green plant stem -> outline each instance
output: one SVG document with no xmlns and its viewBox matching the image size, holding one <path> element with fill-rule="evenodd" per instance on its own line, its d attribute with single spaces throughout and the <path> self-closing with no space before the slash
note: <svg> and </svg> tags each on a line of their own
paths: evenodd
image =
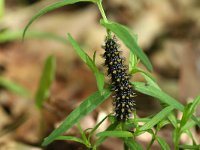
<svg viewBox="0 0 200 150">
<path fill-rule="evenodd" d="M 180 138 L 180 127 L 178 127 L 176 131 L 176 135 L 174 144 L 175 148 L 175 150 L 178 150 L 180 148 L 178 146 Z"/>
<path fill-rule="evenodd" d="M 104 21 L 104 22 L 108 23 L 108 20 L 105 14 L 105 12 L 102 5 L 102 0 L 99 0 L 97 3 L 97 5 L 101 14 L 102 18 Z M 107 33 L 109 38 L 111 38 L 111 32 L 108 28 L 107 30 Z"/>
<path fill-rule="evenodd" d="M 126 131 L 125 124 L 124 122 L 119 123 L 121 124 L 121 129 L 122 131 Z M 125 143 L 125 141 L 123 145 L 124 145 L 124 150 L 129 150 L 129 149 Z"/>
<path fill-rule="evenodd" d="M 83 131 L 81 126 L 80 123 L 77 123 L 77 128 L 78 128 L 83 140 L 85 145 L 87 148 L 91 148 L 91 144 L 88 140 L 84 132 Z"/>
<path fill-rule="evenodd" d="M 151 150 L 150 149 L 153 144 L 155 140 L 155 138 L 153 136 L 152 139 L 147 148 L 147 150 Z"/>
<path fill-rule="evenodd" d="M 158 132 L 158 129 L 156 129 L 155 133 L 153 135 L 152 139 L 147 148 L 147 150 L 151 150 L 150 149 L 156 139 L 156 136 Z"/>
<path fill-rule="evenodd" d="M 134 122 L 136 126 L 135 129 L 136 127 L 136 131 L 139 127 L 139 123 L 138 125 L 137 119 L 136 110 L 133 112 L 134 116 Z"/>
<path fill-rule="evenodd" d="M 129 150 L 128 146 L 125 144 L 125 141 L 124 144 L 124 150 Z"/>
<path fill-rule="evenodd" d="M 97 4 L 103 19 L 107 24 L 108 20 L 105 14 L 101 1 L 98 1 Z"/>
</svg>

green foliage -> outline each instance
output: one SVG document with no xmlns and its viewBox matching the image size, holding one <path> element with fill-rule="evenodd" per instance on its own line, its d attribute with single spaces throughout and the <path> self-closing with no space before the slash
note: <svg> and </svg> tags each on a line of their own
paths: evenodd
<svg viewBox="0 0 200 150">
<path fill-rule="evenodd" d="M 62 0 L 64 1 L 57 2 L 50 5 L 46 7 L 40 11 L 34 16 L 32 17 L 24 29 L 23 34 L 23 39 L 24 37 L 26 33 L 26 32 L 31 24 L 37 19 L 47 13 L 56 9 L 67 5 L 72 4 L 79 2 L 95 2 L 95 0 Z"/>
<path fill-rule="evenodd" d="M 198 97 L 192 102 L 188 104 L 187 104 L 184 110 L 184 111 L 180 124 L 181 127 L 184 127 L 187 122 L 192 116 L 200 102 L 200 96 Z"/>
<path fill-rule="evenodd" d="M 92 71 L 94 74 L 96 78 L 98 88 L 100 92 L 102 92 L 104 87 L 104 77 L 103 73 L 101 73 L 95 64 L 95 55 L 94 53 L 93 60 L 82 50 L 78 44 L 72 37 L 69 33 L 68 35 L 68 39 L 71 44 L 75 50 L 76 52 L 79 56 L 88 66 Z"/>
<path fill-rule="evenodd" d="M 96 52 L 94 53 L 93 58 L 90 58 L 81 48 L 69 33 L 68 36 L 68 40 L 71 44 L 79 56 L 88 66 L 96 77 L 97 85 L 99 90 L 91 95 L 82 102 L 79 107 L 78 107 L 68 115 L 60 126 L 51 133 L 48 137 L 44 139 L 43 146 L 47 145 L 55 140 L 68 140 L 78 142 L 83 144 L 90 149 L 96 150 L 108 137 L 114 137 L 123 138 L 125 149 L 135 150 L 136 149 L 141 150 L 143 149 L 141 145 L 135 141 L 135 137 L 144 133 L 147 132 L 151 134 L 152 138 L 147 148 L 150 149 L 154 142 L 157 141 L 163 150 L 170 150 L 169 146 L 163 138 L 157 135 L 160 130 L 165 126 L 169 124 L 172 124 L 174 128 L 173 135 L 173 139 L 176 150 L 181 147 L 182 148 L 194 149 L 199 147 L 192 135 L 190 129 L 196 125 L 200 125 L 200 119 L 194 116 L 195 111 L 200 102 L 200 97 L 198 97 L 192 102 L 185 106 L 161 90 L 156 81 L 151 75 L 150 73 L 136 66 L 141 61 L 148 70 L 152 72 L 152 66 L 148 58 L 138 45 L 137 42 L 137 36 L 132 34 L 127 27 L 115 22 L 108 21 L 102 6 L 102 0 L 65 0 L 51 4 L 33 16 L 23 31 L 23 38 L 30 25 L 37 19 L 43 15 L 53 10 L 63 6 L 80 2 L 91 2 L 96 4 L 102 16 L 101 24 L 106 28 L 107 36 L 111 37 L 113 32 L 130 50 L 129 71 L 132 74 L 138 73 L 142 75 L 146 81 L 146 83 L 136 82 L 133 83 L 133 88 L 139 92 L 153 97 L 166 106 L 161 111 L 154 115 L 143 118 L 136 118 L 136 110 L 134 113 L 134 118 L 123 122 L 119 122 L 113 117 L 109 115 L 104 118 L 92 129 L 83 130 L 79 124 L 79 122 L 83 117 L 87 115 L 97 107 L 111 95 L 111 91 L 108 89 L 104 89 L 104 75 L 99 70 L 95 63 Z M 36 103 L 38 107 L 41 107 L 45 99 L 48 99 L 49 89 L 53 79 L 55 66 L 54 65 L 53 60 L 48 60 L 45 66 L 38 91 L 36 95 Z M 70 136 L 63 136 L 62 134 L 70 129 L 74 124 L 78 124 L 77 126 L 82 138 L 78 138 Z M 193 140 L 193 145 L 180 145 L 180 136 L 185 133 Z M 110 125 L 106 130 L 99 133 L 95 133 L 97 129 L 106 119 L 109 119 Z M 180 111 L 184 114 L 180 121 L 176 118 L 175 111 Z M 91 137 L 96 135 L 97 139 L 95 143 L 91 142 Z M 86 132 L 90 132 L 87 135 Z"/>
<path fill-rule="evenodd" d="M 157 100 L 161 101 L 161 102 L 166 104 L 172 106 L 182 112 L 184 111 L 184 106 L 176 100 L 164 92 L 158 89 L 153 86 L 149 85 L 144 84 L 146 83 L 134 82 L 133 85 L 136 91 L 137 91 L 144 94 L 157 98 Z M 192 116 L 191 118 L 195 121 L 198 126 L 200 126 L 200 122 L 195 118 L 197 117 Z"/>
<path fill-rule="evenodd" d="M 29 97 L 31 96 L 30 91 L 27 90 L 27 89 L 20 85 L 10 80 L 6 79 L 2 77 L 0 77 L 0 86 L 1 86 L 7 89 L 12 92 L 24 97 Z"/>
<path fill-rule="evenodd" d="M 82 139 L 71 136 L 59 136 L 55 139 L 58 140 L 65 140 L 72 141 L 84 144 L 84 141 Z"/>
<path fill-rule="evenodd" d="M 136 41 L 134 37 L 129 33 L 131 32 L 127 29 L 128 28 L 124 26 L 114 22 L 106 22 L 103 20 L 101 20 L 101 24 L 107 28 L 108 29 L 115 33 L 123 42 L 131 51 L 134 54 L 139 57 L 142 62 L 147 68 L 148 70 L 152 71 L 153 69 L 151 64 L 148 58 L 143 52 L 139 46 L 138 46 Z"/>
<path fill-rule="evenodd" d="M 106 140 L 107 136 L 102 136 L 104 137 L 99 137 L 96 141 L 96 142 L 94 146 L 94 148 L 98 147 L 100 145 Z M 105 131 L 113 131 L 117 128 L 118 124 L 118 122 L 115 122 L 109 126 Z"/>
<path fill-rule="evenodd" d="M 181 149 L 185 149 L 190 150 L 188 149 L 195 150 L 199 150 L 200 149 L 200 145 L 179 145 L 178 147 Z"/>
<path fill-rule="evenodd" d="M 45 32 L 36 32 L 30 31 L 26 33 L 26 39 L 30 39 L 31 37 L 31 39 L 35 38 L 40 39 L 49 39 L 60 42 L 65 44 L 67 43 L 65 38 L 51 33 Z M 24 31 L 2 31 L 4 32 L 0 32 L 0 43 L 3 43 L 12 41 L 17 40 L 21 40 L 21 39 L 23 32 Z"/>
<path fill-rule="evenodd" d="M 130 51 L 129 62 L 129 73 L 131 73 L 133 69 L 137 68 L 137 64 L 139 63 L 139 60 L 136 55 L 135 55 L 131 52 Z"/>
<path fill-rule="evenodd" d="M 107 136 L 112 137 L 122 137 L 120 138 L 125 137 L 133 137 L 133 134 L 131 132 L 125 131 L 103 131 L 105 132 L 101 132 L 97 134 L 97 136 L 104 137 L 104 136 L 109 137 Z"/>
<path fill-rule="evenodd" d="M 149 121 L 140 128 L 139 129 L 138 131 L 140 132 L 141 131 L 150 129 L 154 127 L 154 125 L 158 124 L 158 123 L 166 117 L 174 108 L 173 106 L 169 106 L 163 109 L 152 118 L 151 119 L 150 121 Z"/>
<path fill-rule="evenodd" d="M 169 146 L 163 138 L 157 136 L 157 140 L 160 145 L 162 149 L 163 150 L 170 150 L 170 147 Z"/>
<path fill-rule="evenodd" d="M 49 56 L 46 61 L 44 66 L 43 73 L 42 73 L 38 89 L 35 96 L 35 99 L 37 107 L 40 108 L 43 106 L 44 101 L 48 99 L 49 95 L 49 93 L 50 87 L 54 79 L 55 73 L 55 57 L 53 56 Z"/>
<path fill-rule="evenodd" d="M 102 95 L 100 92 L 96 92 L 90 96 L 79 105 L 81 106 L 78 107 L 68 115 L 61 125 L 55 130 L 46 138 L 45 139 L 43 143 L 43 146 L 47 145 L 53 141 L 59 136 L 65 132 L 70 128 L 76 123 L 80 121 L 80 119 L 81 119 L 96 108 L 98 106 L 105 100 L 109 97 L 111 93 L 110 91 L 105 89 Z"/>
<path fill-rule="evenodd" d="M 161 102 L 166 104 L 169 105 L 170 105 L 179 110 L 182 111 L 184 110 L 184 106 L 176 100 L 165 93 L 166 92 L 161 91 L 154 87 L 154 86 L 139 82 L 134 82 L 133 85 L 136 91 L 137 91 L 146 95 L 147 95 L 157 98 L 157 100 L 161 101 Z"/>
<path fill-rule="evenodd" d="M 4 9 L 5 5 L 4 2 L 5 4 L 4 0 L 0 0 L 0 21 L 1 19 L 2 18 L 4 14 Z"/>
<path fill-rule="evenodd" d="M 131 138 L 126 138 L 124 141 L 126 145 L 127 145 L 130 150 L 143 150 L 142 146 L 137 142 Z"/>
</svg>

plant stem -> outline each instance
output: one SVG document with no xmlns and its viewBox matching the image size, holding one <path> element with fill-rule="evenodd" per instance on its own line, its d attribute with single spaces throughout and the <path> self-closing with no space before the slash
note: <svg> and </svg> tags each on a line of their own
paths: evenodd
<svg viewBox="0 0 200 150">
<path fill-rule="evenodd" d="M 158 129 L 157 128 L 155 132 L 152 136 L 152 139 L 150 143 L 147 148 L 147 150 L 151 150 L 150 149 L 156 139 L 157 133 L 158 133 Z"/>
<path fill-rule="evenodd" d="M 105 14 L 101 1 L 98 1 L 97 4 L 103 19 L 107 24 L 108 20 Z"/>
<path fill-rule="evenodd" d="M 102 4 L 102 0 L 98 0 L 100 1 L 97 1 L 97 5 L 101 14 L 102 18 L 106 24 L 107 22 L 108 24 L 108 19 L 107 18 L 104 10 Z M 108 28 L 107 30 L 107 33 L 109 38 L 111 38 L 111 32 Z"/>
<path fill-rule="evenodd" d="M 124 144 L 124 150 L 129 150 L 128 146 L 125 144 L 125 141 Z"/>
<path fill-rule="evenodd" d="M 155 138 L 153 137 L 147 148 L 147 150 L 151 150 L 150 149 L 153 144 L 155 140 Z"/>
</svg>

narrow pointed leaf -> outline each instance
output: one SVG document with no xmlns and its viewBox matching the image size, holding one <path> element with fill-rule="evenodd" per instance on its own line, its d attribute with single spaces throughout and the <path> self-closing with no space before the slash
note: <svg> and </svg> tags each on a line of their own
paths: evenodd
<svg viewBox="0 0 200 150">
<path fill-rule="evenodd" d="M 160 89 L 158 85 L 157 85 L 155 81 L 156 81 L 151 74 L 145 71 L 140 68 L 136 68 L 138 67 L 134 68 L 133 68 L 130 73 L 130 74 L 141 73 L 144 77 L 147 82 L 152 85 L 153 85 L 159 89 Z"/>
<path fill-rule="evenodd" d="M 123 42 L 131 51 L 132 52 L 139 57 L 142 62 L 147 68 L 150 71 L 154 70 L 153 69 L 151 64 L 148 58 L 142 50 L 137 44 L 136 40 L 135 39 L 130 32 L 128 28 L 120 24 L 113 22 L 104 22 L 102 19 L 100 23 L 108 29 L 115 33 Z"/>
<path fill-rule="evenodd" d="M 55 57 L 53 56 L 49 56 L 46 61 L 44 66 L 42 74 L 40 80 L 39 86 L 35 96 L 35 100 L 36 104 L 38 107 L 39 108 L 41 108 L 44 102 L 44 101 L 48 99 L 51 85 L 54 79 L 55 73 Z"/>
<path fill-rule="evenodd" d="M 174 127 L 177 128 L 178 122 L 177 124 L 177 120 L 173 112 L 169 114 L 168 117 L 169 120 Z"/>
<path fill-rule="evenodd" d="M 133 84 L 136 91 L 140 92 L 142 93 L 153 97 L 158 98 L 158 100 L 162 102 L 171 106 L 173 106 L 177 109 L 181 111 L 185 110 L 184 109 L 184 106 L 176 100 L 165 93 L 166 92 L 161 91 L 153 86 L 151 85 L 146 85 L 145 83 L 139 82 L 134 82 Z"/>
<path fill-rule="evenodd" d="M 156 137 L 156 138 L 162 149 L 163 150 L 170 150 L 170 147 L 169 146 L 164 139 L 160 137 Z"/>
<path fill-rule="evenodd" d="M 90 96 L 79 105 L 81 106 L 78 107 L 69 114 L 60 126 L 56 129 L 46 138 L 44 140 L 42 145 L 45 146 L 52 142 L 53 141 L 58 137 L 68 130 L 69 129 L 75 124 L 79 122 L 80 120 L 81 119 L 96 108 L 97 107 L 105 100 L 110 96 L 111 92 L 108 90 L 104 90 L 102 96 L 100 92 L 96 92 Z"/>
<path fill-rule="evenodd" d="M 21 96 L 28 97 L 30 97 L 31 96 L 30 91 L 27 90 L 27 89 L 20 85 L 14 82 L 3 77 L 0 77 L 0 86 L 1 86 L 7 89 L 12 92 L 17 94 Z"/>
<path fill-rule="evenodd" d="M 95 62 L 81 49 L 79 45 L 73 38 L 69 33 L 68 35 L 68 39 L 71 44 L 75 50 L 76 52 L 79 56 L 88 66 L 90 68 L 94 74 L 97 82 L 97 86 L 100 92 L 102 92 L 104 87 L 104 77 L 103 73 L 99 71 L 99 70 L 95 64 Z"/>
<path fill-rule="evenodd" d="M 156 128 L 159 130 L 168 124 L 172 123 L 167 119 L 164 119 L 158 123 Z M 169 115 L 168 113 L 168 115 L 167 118 Z"/>
<path fill-rule="evenodd" d="M 199 150 L 200 149 L 200 145 L 179 145 L 178 147 L 181 149 L 185 149 L 190 150 L 188 149 L 195 150 Z"/>
<path fill-rule="evenodd" d="M 65 140 L 72 141 L 80 143 L 85 144 L 84 141 L 79 138 L 78 138 L 71 136 L 60 136 L 55 139 L 57 140 Z"/>
<path fill-rule="evenodd" d="M 52 33 L 46 32 L 30 31 L 26 33 L 26 38 L 29 39 L 34 39 L 32 38 L 41 39 L 49 39 L 60 42 L 64 44 L 68 43 L 67 42 L 65 38 L 54 34 Z M 17 40 L 21 40 L 23 32 L 24 31 L 2 31 L 4 32 L 0 32 L 0 43 L 3 43 Z"/>
<path fill-rule="evenodd" d="M 95 126 L 91 131 L 89 134 L 88 139 L 90 139 L 90 138 L 94 133 L 100 126 L 108 117 L 108 115 L 105 117 L 97 124 Z"/>
<path fill-rule="evenodd" d="M 103 131 L 105 132 L 101 132 L 96 135 L 98 136 L 103 137 L 107 136 L 105 137 L 122 137 L 120 138 L 125 137 L 133 137 L 133 134 L 131 132 L 125 131 Z"/>
<path fill-rule="evenodd" d="M 197 124 L 194 120 L 189 120 L 181 129 L 181 131 L 184 131 L 191 128 Z M 197 117 L 197 119 L 200 123 L 200 117 Z"/>
<path fill-rule="evenodd" d="M 188 130 L 184 131 L 192 140 L 193 145 L 197 145 L 196 140 L 196 139 L 193 134 L 190 130 L 192 128 L 188 128 Z"/>
<path fill-rule="evenodd" d="M 5 3 L 4 0 L 0 0 L 0 21 L 3 16 L 4 14 Z"/>
<path fill-rule="evenodd" d="M 182 113 L 184 110 L 184 106 L 179 102 L 175 99 L 171 97 L 167 94 L 165 92 L 161 91 L 153 86 L 149 85 L 147 85 L 144 83 L 139 82 L 135 82 L 133 83 L 132 83 L 135 90 L 141 93 L 157 98 L 157 100 L 158 100 L 164 103 L 174 107 L 175 108 L 181 111 Z M 196 122 L 199 127 L 200 127 L 200 123 L 195 116 L 190 117 Z"/>
<path fill-rule="evenodd" d="M 200 96 L 198 96 L 193 102 L 188 104 L 185 108 L 183 114 L 180 124 L 181 127 L 185 125 L 191 117 L 192 115 L 195 111 L 200 102 Z"/>
<path fill-rule="evenodd" d="M 26 33 L 26 32 L 31 24 L 36 20 L 45 14 L 56 9 L 67 5 L 72 4 L 79 2 L 95 2 L 95 0 L 62 0 L 62 1 L 54 3 L 44 8 L 37 13 L 37 14 L 32 17 L 24 29 L 23 36 L 24 37 Z"/>
<path fill-rule="evenodd" d="M 135 56 L 132 52 L 130 52 L 129 61 L 129 71 L 131 75 L 131 71 L 135 68 L 136 68 L 138 63 L 139 63 L 139 59 L 138 61 L 136 54 Z"/>
<path fill-rule="evenodd" d="M 161 111 L 154 116 L 151 120 L 146 123 L 140 128 L 139 127 L 139 131 L 147 130 L 152 128 L 153 126 L 157 124 L 167 116 L 174 108 L 173 106 L 170 106 L 166 107 Z"/>
<path fill-rule="evenodd" d="M 127 138 L 129 139 L 124 140 L 125 144 L 131 149 L 129 150 L 143 150 L 142 146 L 137 142 L 133 139 L 131 138 Z"/>
<path fill-rule="evenodd" d="M 94 147 L 98 147 L 100 145 L 105 141 L 107 137 L 105 136 L 103 137 L 99 137 L 96 142 Z M 118 125 L 118 122 L 115 122 L 109 126 L 106 130 L 107 131 L 112 131 L 116 129 Z"/>
</svg>

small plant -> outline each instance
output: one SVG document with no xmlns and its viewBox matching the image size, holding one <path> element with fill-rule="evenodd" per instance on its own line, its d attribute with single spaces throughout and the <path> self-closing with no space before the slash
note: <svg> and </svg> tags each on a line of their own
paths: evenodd
<svg viewBox="0 0 200 150">
<path fill-rule="evenodd" d="M 147 132 L 153 136 L 147 148 L 149 150 L 156 140 L 164 150 L 169 150 L 170 148 L 166 141 L 157 134 L 162 128 L 168 124 L 173 125 L 173 135 L 174 149 L 178 150 L 179 148 L 186 149 L 200 149 L 200 145 L 195 140 L 190 130 L 190 129 L 196 125 L 200 126 L 200 118 L 193 115 L 200 102 L 200 96 L 195 99 L 190 103 L 184 106 L 161 90 L 150 73 L 138 68 L 137 64 L 141 61 L 148 70 L 152 72 L 152 66 L 148 58 L 137 44 L 137 37 L 133 34 L 130 31 L 127 27 L 115 22 L 108 21 L 102 6 L 102 0 L 63 0 L 48 6 L 35 15 L 28 23 L 24 30 L 23 36 L 24 36 L 29 26 L 37 19 L 46 13 L 63 6 L 80 2 L 91 2 L 96 4 L 102 16 L 100 23 L 107 31 L 105 44 L 104 47 L 105 51 L 103 56 L 105 59 L 105 64 L 108 68 L 108 73 L 111 77 L 111 85 L 106 87 L 104 84 L 104 76 L 102 72 L 100 72 L 95 63 L 95 54 L 92 59 L 85 53 L 69 33 L 68 36 L 68 40 L 82 60 L 84 61 L 95 75 L 97 83 L 98 91 L 89 96 L 84 100 L 80 106 L 70 113 L 59 127 L 52 132 L 48 137 L 44 139 L 42 144 L 44 147 L 55 140 L 70 140 L 84 144 L 89 149 L 97 149 L 104 141 L 107 137 L 116 137 L 121 138 L 124 142 L 124 149 L 139 150 L 144 148 L 139 143 L 135 141 L 136 137 Z M 111 93 L 114 93 L 114 102 L 115 112 L 108 115 L 102 120 L 92 129 L 87 129 L 83 131 L 79 123 L 81 119 L 92 111 L 97 107 L 111 95 Z M 161 102 L 163 109 L 155 115 L 144 118 L 138 118 L 136 115 L 134 96 L 134 91 L 139 92 L 154 97 Z M 120 55 L 119 48 L 116 41 L 113 37 L 114 35 L 121 40 L 130 51 L 129 66 L 129 70 L 124 64 L 124 62 Z M 37 98 L 37 105 L 42 108 L 45 97 L 44 93 L 48 90 L 41 90 L 44 89 L 48 89 L 50 85 L 44 81 L 47 78 L 41 79 L 41 86 Z M 61 135 L 65 132 L 76 124 L 80 132 L 82 138 Z M 139 82 L 129 82 L 129 75 L 134 75 L 135 73 L 139 73 L 144 77 L 146 81 L 145 83 Z M 183 133 L 186 133 L 192 140 L 192 145 L 180 145 L 180 138 Z M 104 131 L 96 134 L 95 132 L 97 129 L 107 118 L 110 122 L 110 126 Z M 181 111 L 183 115 L 181 119 L 177 119 L 174 110 Z M 97 136 L 97 140 L 93 143 L 90 137 L 95 135 Z M 44 87 L 42 87 L 42 82 L 45 82 Z M 53 72 L 49 72 L 50 75 Z"/>
</svg>

